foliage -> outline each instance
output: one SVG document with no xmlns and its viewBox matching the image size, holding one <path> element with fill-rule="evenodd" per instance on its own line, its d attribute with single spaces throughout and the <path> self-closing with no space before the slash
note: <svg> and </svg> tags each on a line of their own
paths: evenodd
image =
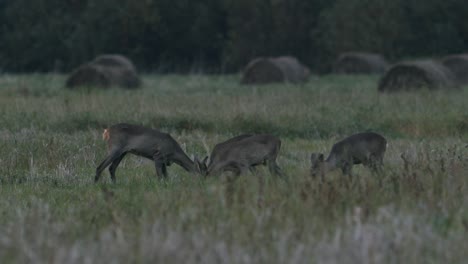
<svg viewBox="0 0 468 264">
<path fill-rule="evenodd" d="M 400 55 L 402 47 L 397 44 L 407 38 L 410 30 L 405 22 L 405 15 L 403 11 L 402 1 L 373 0 L 338 0 L 333 7 L 322 12 L 320 22 L 317 33 L 317 37 L 321 42 L 321 46 L 325 52 L 325 55 L 332 57 L 342 52 L 353 51 L 366 51 L 389 55 L 394 58 L 396 54 Z"/>
<path fill-rule="evenodd" d="M 275 1 L 265 0 L 254 1 L 242 0 L 240 1 L 229 1 L 228 10 L 229 33 L 228 37 L 228 41 L 225 48 L 224 61 L 227 65 L 234 68 L 248 63 L 252 58 L 260 56 L 268 56 L 291 55 L 295 56 L 306 62 L 314 62 L 314 57 L 316 57 L 320 51 L 316 49 L 317 40 L 313 39 L 312 32 L 317 23 L 318 15 L 323 8 L 331 3 L 330 1 L 316 0 L 309 1 L 297 0 L 279 0 Z"/>
<path fill-rule="evenodd" d="M 371 51 L 383 54 L 392 60 L 400 58 L 441 56 L 452 53 L 465 52 L 467 44 L 463 32 L 466 32 L 466 27 L 458 22 L 465 20 L 468 13 L 468 6 L 466 2 L 457 0 L 442 1 L 398 0 L 394 1 L 382 0 L 371 1 L 367 0 L 338 0 L 333 7 L 322 12 L 317 34 L 326 56 L 334 57 L 338 53 L 352 50 L 365 51 Z"/>
<path fill-rule="evenodd" d="M 0 67 L 7 71 L 33 72 L 38 71 L 69 70 L 101 53 L 121 53 L 130 57 L 143 69 L 165 71 L 237 71 L 255 56 L 294 55 L 317 71 L 325 71 L 339 52 L 359 50 L 380 52 L 392 59 L 408 57 L 442 55 L 450 53 L 464 52 L 468 42 L 468 31 L 466 19 L 468 15 L 468 3 L 463 0 L 431 1 L 413 0 L 374 0 L 237 0 L 202 0 L 198 1 L 180 0 L 153 0 L 141 1 L 119 0 L 94 0 L 76 1 L 39 0 L 32 2 L 24 0 L 5 0 L 0 2 Z"/>
<path fill-rule="evenodd" d="M 154 69 L 160 66 L 169 67 L 189 67 L 194 63 L 219 64 L 224 29 L 223 12 L 218 1 L 209 0 L 197 1 L 134 1 L 124 0 L 50 1 L 42 0 L 34 2 L 32 8 L 28 1 L 8 1 L 0 11 L 0 18 L 4 18 L 5 24 L 1 29 L 0 52 L 5 69 L 16 71 L 47 71 L 53 69 L 54 62 L 59 62 L 60 66 L 68 70 L 99 54 L 106 53 L 122 53 L 135 60 L 137 64 L 149 69 Z"/>
</svg>

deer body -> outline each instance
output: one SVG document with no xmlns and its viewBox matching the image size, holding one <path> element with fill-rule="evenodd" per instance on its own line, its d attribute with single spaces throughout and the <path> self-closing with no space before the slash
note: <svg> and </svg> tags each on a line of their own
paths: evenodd
<svg viewBox="0 0 468 264">
<path fill-rule="evenodd" d="M 206 175 L 220 174 L 226 171 L 231 171 L 237 176 L 246 172 L 256 166 L 262 164 L 267 165 L 272 174 L 282 175 L 282 173 L 276 162 L 276 159 L 281 146 L 281 141 L 277 138 L 271 135 L 265 134 L 260 134 L 258 135 L 242 135 L 216 145 L 210 156 L 210 161 L 206 169 Z"/>
<path fill-rule="evenodd" d="M 108 155 L 96 169 L 95 183 L 98 181 L 103 170 L 110 165 L 109 170 L 112 181 L 115 181 L 115 172 L 117 167 L 126 154 L 130 153 L 150 159 L 154 161 L 158 177 L 167 177 L 167 166 L 175 163 L 183 167 L 186 171 L 194 173 L 199 172 L 198 165 L 188 157 L 177 142 L 168 134 L 152 129 L 141 126 L 122 123 L 111 126 L 104 130 L 103 137 L 108 143 Z"/>
<path fill-rule="evenodd" d="M 352 135 L 334 144 L 327 159 L 324 161 L 324 155 L 320 153 L 311 153 L 311 175 L 315 177 L 319 172 L 322 179 L 327 172 L 340 168 L 342 170 L 343 174 L 351 176 L 352 172 L 352 166 L 355 164 L 362 164 L 367 167 L 369 167 L 374 171 L 378 171 L 383 164 L 383 158 L 386 150 L 387 142 L 385 138 L 377 133 L 369 132 L 365 132 Z"/>
<path fill-rule="evenodd" d="M 210 156 L 210 160 L 214 157 L 215 157 L 221 153 L 222 153 L 229 150 L 230 147 L 237 142 L 238 142 L 244 139 L 252 136 L 252 134 L 244 134 L 237 136 L 220 143 L 219 143 L 214 147 Z"/>
</svg>

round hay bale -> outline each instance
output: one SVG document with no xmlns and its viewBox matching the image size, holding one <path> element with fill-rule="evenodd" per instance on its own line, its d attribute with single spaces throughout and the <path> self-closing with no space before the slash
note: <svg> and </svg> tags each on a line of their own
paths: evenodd
<svg viewBox="0 0 468 264">
<path fill-rule="evenodd" d="M 81 86 L 93 86 L 106 88 L 112 86 L 117 86 L 130 89 L 141 87 L 141 82 L 139 78 L 135 67 L 131 61 L 122 55 L 102 55 L 97 57 L 92 61 L 81 66 L 72 73 L 66 83 L 66 86 L 70 88 Z"/>
<path fill-rule="evenodd" d="M 116 54 L 106 54 L 98 56 L 91 62 L 94 64 L 111 67 L 120 67 L 129 69 L 135 72 L 136 72 L 136 68 L 132 62 L 127 58 L 124 56 Z"/>
<path fill-rule="evenodd" d="M 335 62 L 333 66 L 333 73 L 340 74 L 383 74 L 388 67 L 388 63 L 382 55 L 372 53 L 356 52 L 349 52 L 341 54 Z"/>
<path fill-rule="evenodd" d="M 276 66 L 269 58 L 257 58 L 248 63 L 248 64 L 245 68 L 241 81 L 242 84 L 262 84 L 278 82 L 283 82 L 284 80 L 283 74 L 281 69 Z"/>
<path fill-rule="evenodd" d="M 103 69 L 103 68 L 97 65 L 89 64 L 90 63 L 82 65 L 72 72 L 66 82 L 66 87 L 71 88 L 83 86 L 108 88 L 111 84 L 110 78 Z"/>
<path fill-rule="evenodd" d="M 463 85 L 467 85 L 468 83 L 468 54 L 461 54 L 457 55 L 454 55 L 448 56 L 442 59 L 442 64 L 444 65 L 451 70 L 454 75 L 456 79 L 458 84 Z"/>
<path fill-rule="evenodd" d="M 398 63 L 390 67 L 388 71 L 382 77 L 379 82 L 378 90 L 381 92 L 391 92 L 405 90 L 413 90 L 423 88 L 427 88 L 431 90 L 446 88 L 455 88 L 456 87 L 455 77 L 449 69 L 443 65 L 431 60 L 425 60 L 421 61 L 415 61 Z"/>
<path fill-rule="evenodd" d="M 283 82 L 298 83 L 307 81 L 310 71 L 307 67 L 300 63 L 296 58 L 289 56 L 282 56 L 275 58 L 257 58 L 251 61 L 245 68 L 241 82 L 243 84 L 263 84 Z"/>
<path fill-rule="evenodd" d="M 281 68 L 285 78 L 287 82 L 295 83 L 306 82 L 310 74 L 309 68 L 302 64 L 297 58 L 289 56 L 283 56 L 279 57 L 270 59 L 277 65 L 277 67 Z"/>
</svg>

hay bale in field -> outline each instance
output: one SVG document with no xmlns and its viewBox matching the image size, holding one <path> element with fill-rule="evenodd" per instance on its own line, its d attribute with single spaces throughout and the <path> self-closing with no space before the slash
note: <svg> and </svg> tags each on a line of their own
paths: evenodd
<svg viewBox="0 0 468 264">
<path fill-rule="evenodd" d="M 281 82 L 299 83 L 307 81 L 310 74 L 310 70 L 295 58 L 290 56 L 282 56 L 274 58 L 268 57 L 257 58 L 251 61 L 245 68 L 241 81 L 242 84 L 263 84 Z"/>
<path fill-rule="evenodd" d="M 88 63 L 82 65 L 73 71 L 69 77 L 66 82 L 66 87 L 71 88 L 81 86 L 89 86 L 106 88 L 110 86 L 110 79 L 107 75 L 105 71 L 104 72 L 101 66 Z"/>
<path fill-rule="evenodd" d="M 457 87 L 454 75 L 452 73 L 448 68 L 443 65 L 431 60 L 424 60 L 422 61 L 414 61 L 397 63 L 389 68 L 385 74 L 381 78 L 379 82 L 378 89 L 381 92 L 391 92 L 405 90 L 412 90 L 422 88 L 434 89 L 453 88 Z"/>
<path fill-rule="evenodd" d="M 72 73 L 67 80 L 66 87 L 70 88 L 82 86 L 89 86 L 107 88 L 112 86 L 116 86 L 131 89 L 140 87 L 141 83 L 135 67 L 131 61 L 123 56 L 119 55 L 102 55 L 97 57 L 92 61 L 82 65 L 72 72 Z"/>
<path fill-rule="evenodd" d="M 442 59 L 442 64 L 444 65 L 451 70 L 454 75 L 456 79 L 458 84 L 463 85 L 467 85 L 468 83 L 468 54 L 461 54 L 457 55 L 454 55 L 448 56 Z"/>
<path fill-rule="evenodd" d="M 303 64 L 296 58 L 289 56 L 282 56 L 273 59 L 274 63 L 281 68 L 287 82 L 298 83 L 302 82 L 306 82 L 310 74 L 309 68 Z"/>
<path fill-rule="evenodd" d="M 333 73 L 342 74 L 383 74 L 388 67 L 388 63 L 382 55 L 372 53 L 356 52 L 349 52 L 341 54 L 335 62 L 333 66 Z"/>
<path fill-rule="evenodd" d="M 104 54 L 106 55 L 101 55 L 95 58 L 92 62 L 94 64 L 110 67 L 120 67 L 124 68 L 129 69 L 136 72 L 136 68 L 132 62 L 127 58 L 121 55 L 115 54 Z"/>
<path fill-rule="evenodd" d="M 248 63 L 248 64 L 245 68 L 241 81 L 242 84 L 261 84 L 268 83 L 283 82 L 284 80 L 283 74 L 281 69 L 276 66 L 269 58 L 257 58 Z"/>
</svg>

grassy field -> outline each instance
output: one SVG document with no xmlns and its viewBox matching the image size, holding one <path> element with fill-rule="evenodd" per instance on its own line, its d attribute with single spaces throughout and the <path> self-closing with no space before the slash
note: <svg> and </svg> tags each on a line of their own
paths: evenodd
<svg viewBox="0 0 468 264">
<path fill-rule="evenodd" d="M 468 87 L 458 92 L 421 92 L 379 95 L 376 90 L 377 77 L 330 76 L 311 79 L 306 85 L 239 86 L 237 76 L 163 76 L 145 75 L 143 89 L 132 91 L 117 89 L 96 91 L 71 91 L 63 88 L 64 75 L 0 75 L 0 263 L 467 263 L 468 250 Z M 175 165 L 168 168 L 168 181 L 158 181 L 151 161 L 128 155 L 117 170 L 117 184 L 112 184 L 106 169 L 99 185 L 93 183 L 95 169 L 107 153 L 101 134 L 104 127 L 119 122 L 137 123 L 171 133 L 189 155 L 204 157 L 216 143 L 245 132 L 268 132 L 281 138 L 283 145 L 277 162 L 289 177 L 287 181 L 270 176 L 265 168 L 242 177 L 236 182 L 232 202 L 227 202 L 224 178 L 198 179 Z M 329 174 L 323 186 L 309 176 L 309 156 L 311 152 L 328 152 L 334 142 L 350 134 L 368 130 L 379 132 L 387 137 L 389 144 L 385 158 L 383 185 L 379 186 L 377 177 L 358 165 L 354 170 L 359 177 L 350 187 L 346 187 L 347 179 L 338 172 Z M 264 173 L 266 181 L 262 185 L 258 179 Z M 400 156 L 403 152 L 408 159 L 405 163 Z"/>
</svg>

